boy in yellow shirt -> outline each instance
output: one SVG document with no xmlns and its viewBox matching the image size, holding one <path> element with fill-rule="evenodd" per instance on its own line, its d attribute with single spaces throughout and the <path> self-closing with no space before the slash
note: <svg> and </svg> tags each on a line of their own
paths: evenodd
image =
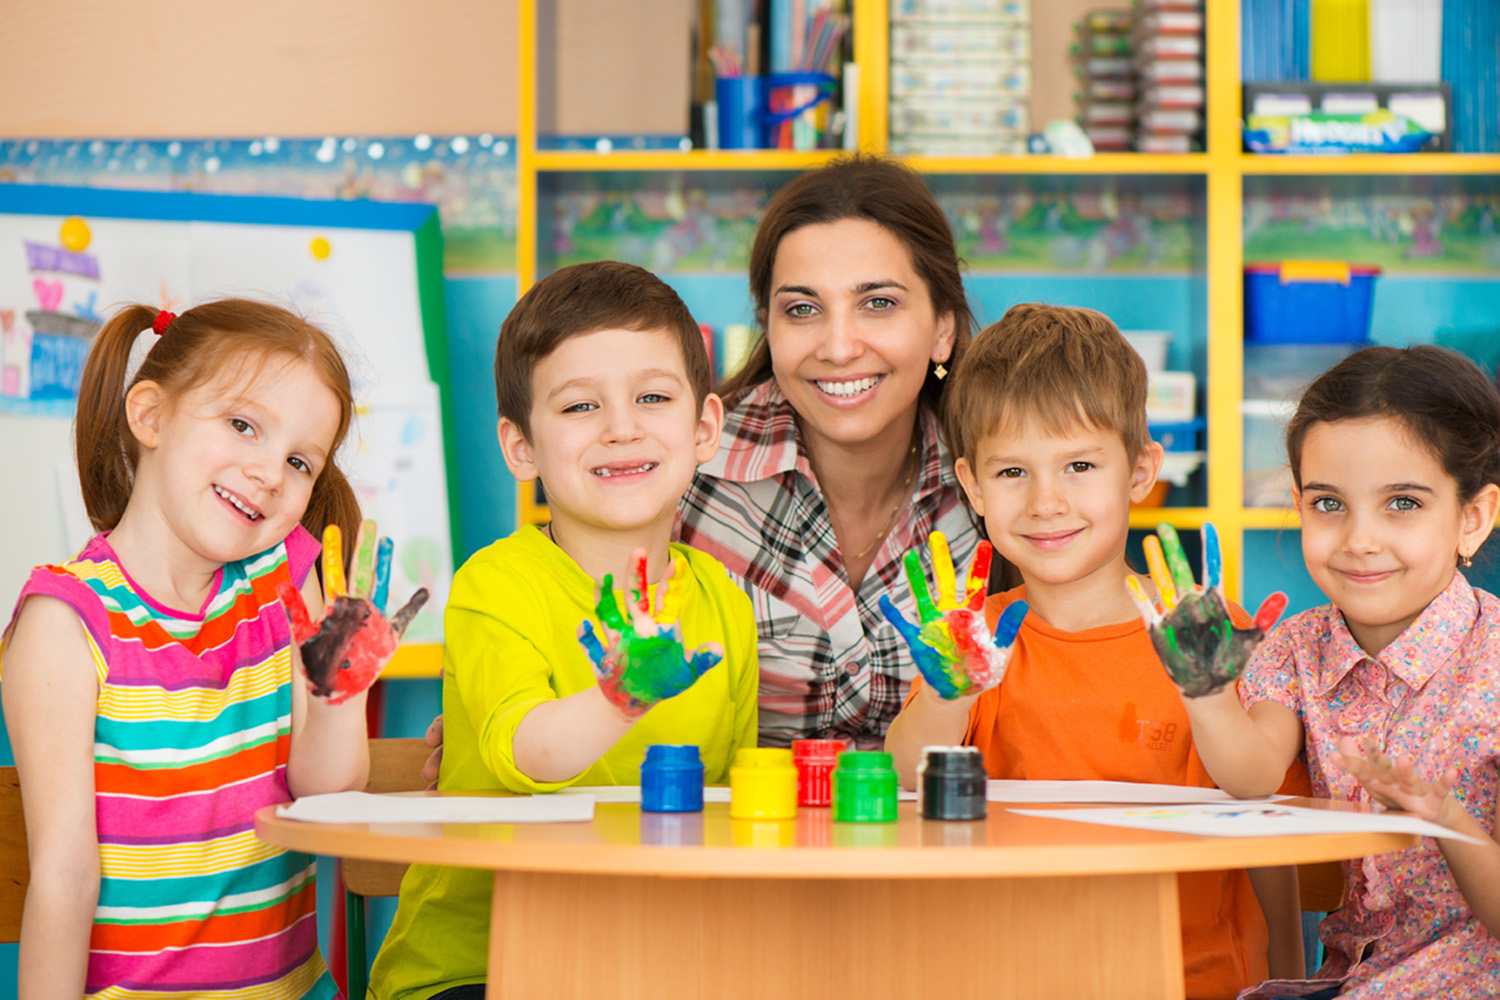
<svg viewBox="0 0 1500 1000">
<path fill-rule="evenodd" d="M 1092 310 L 1024 303 L 977 336 L 946 388 L 945 418 L 959 478 L 995 549 L 1020 570 L 1023 586 L 987 598 L 984 609 L 992 628 L 1007 607 L 1026 616 L 1002 630 L 1015 638 L 979 683 L 939 677 L 942 687 L 918 678 L 903 710 L 890 725 L 885 743 L 906 786 L 911 787 L 923 746 L 963 744 L 980 748 L 989 777 L 1011 779 L 1097 779 L 1211 787 L 1213 783 L 1193 748 L 1187 716 L 1125 585 L 1130 503 L 1143 500 L 1159 473 L 1164 451 L 1146 432 L 1147 375 L 1143 362 L 1108 318 Z M 1249 880 L 1243 870 L 1179 875 L 1187 997 L 1230 998 L 1267 975 L 1268 933 L 1256 895 L 1274 917 L 1270 944 L 1277 971 L 1301 969 L 1300 919 L 1289 869 Z M 1237 625 L 1248 626 L 1248 617 L 1236 607 Z M 1137 578 L 1152 593 L 1149 577 Z"/>
<path fill-rule="evenodd" d="M 518 303 L 500 329 L 495 364 L 500 440 L 507 466 L 520 483 L 542 480 L 553 520 L 544 529 L 528 526 L 474 554 L 455 575 L 444 620 L 444 746 L 438 788 L 536 793 L 577 785 L 635 784 L 649 743 L 698 744 L 709 783 L 726 783 L 734 751 L 757 742 L 756 628 L 749 599 L 714 558 L 670 540 L 677 505 L 698 464 L 715 454 L 723 420 L 723 403 L 710 391 L 710 366 L 699 328 L 677 295 L 654 275 L 630 264 L 597 262 L 567 267 L 540 280 Z M 493 876 L 469 869 L 414 865 L 403 880 L 397 914 L 372 970 L 372 993 L 379 998 L 483 997 Z M 625 655 L 632 631 L 657 642 L 656 623 L 630 608 L 630 588 L 648 593 L 654 616 L 664 627 L 679 608 L 680 645 L 670 646 L 660 675 L 640 676 L 649 657 Z M 596 580 L 631 581 L 615 597 L 619 618 L 596 595 Z"/>
</svg>

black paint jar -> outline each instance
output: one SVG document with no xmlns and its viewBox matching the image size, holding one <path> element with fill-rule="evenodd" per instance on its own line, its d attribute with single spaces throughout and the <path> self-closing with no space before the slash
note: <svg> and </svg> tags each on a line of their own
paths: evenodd
<svg viewBox="0 0 1500 1000">
<path fill-rule="evenodd" d="M 976 747 L 924 747 L 922 760 L 918 767 L 917 784 L 922 816 L 931 820 L 978 820 L 987 818 L 987 776 L 982 757 Z"/>
</svg>

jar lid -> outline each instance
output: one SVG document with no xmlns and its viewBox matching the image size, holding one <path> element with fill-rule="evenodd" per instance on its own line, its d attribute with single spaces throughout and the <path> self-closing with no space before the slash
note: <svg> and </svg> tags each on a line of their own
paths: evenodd
<svg viewBox="0 0 1500 1000">
<path fill-rule="evenodd" d="M 834 757 L 848 749 L 845 741 L 836 739 L 801 739 L 792 741 L 791 748 L 794 759 Z"/>
<path fill-rule="evenodd" d="M 792 766 L 792 752 L 787 748 L 741 748 L 736 752 L 732 766 L 737 767 L 753 767 L 757 768 L 788 767 Z"/>
<path fill-rule="evenodd" d="M 699 746 L 695 745 L 653 744 L 647 746 L 644 761 L 645 765 L 662 766 L 701 766 Z"/>
<path fill-rule="evenodd" d="M 845 769 L 866 770 L 893 769 L 893 759 L 892 754 L 886 752 L 868 751 L 849 751 L 840 754 L 838 758 L 838 767 Z"/>
</svg>

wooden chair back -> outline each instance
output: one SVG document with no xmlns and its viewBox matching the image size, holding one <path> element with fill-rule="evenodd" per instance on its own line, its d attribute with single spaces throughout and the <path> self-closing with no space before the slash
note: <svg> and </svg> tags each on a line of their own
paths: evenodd
<svg viewBox="0 0 1500 1000">
<path fill-rule="evenodd" d="M 19 942 L 22 912 L 29 879 L 29 857 L 19 781 L 16 767 L 0 767 L 0 943 Z"/>
<path fill-rule="evenodd" d="M 1331 912 L 1339 909 L 1343 905 L 1344 882 L 1341 862 L 1335 861 L 1305 864 L 1297 866 L 1300 906 L 1302 911 Z"/>
<path fill-rule="evenodd" d="M 364 790 L 373 793 L 423 790 L 429 784 L 422 776 L 422 768 L 431 751 L 420 738 L 371 738 L 369 742 L 370 774 Z M 398 863 L 343 859 L 342 875 L 345 888 L 362 896 L 393 896 L 398 894 L 401 880 L 408 866 Z"/>
</svg>

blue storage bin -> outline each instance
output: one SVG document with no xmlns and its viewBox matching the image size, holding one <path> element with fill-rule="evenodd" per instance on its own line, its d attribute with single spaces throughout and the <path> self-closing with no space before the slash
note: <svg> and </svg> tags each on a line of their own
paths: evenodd
<svg viewBox="0 0 1500 1000">
<path fill-rule="evenodd" d="M 1328 261 L 1284 261 L 1246 264 L 1244 271 L 1245 342 L 1260 344 L 1285 343 L 1322 344 L 1364 343 L 1369 335 L 1374 282 L 1381 268 Z"/>
</svg>

